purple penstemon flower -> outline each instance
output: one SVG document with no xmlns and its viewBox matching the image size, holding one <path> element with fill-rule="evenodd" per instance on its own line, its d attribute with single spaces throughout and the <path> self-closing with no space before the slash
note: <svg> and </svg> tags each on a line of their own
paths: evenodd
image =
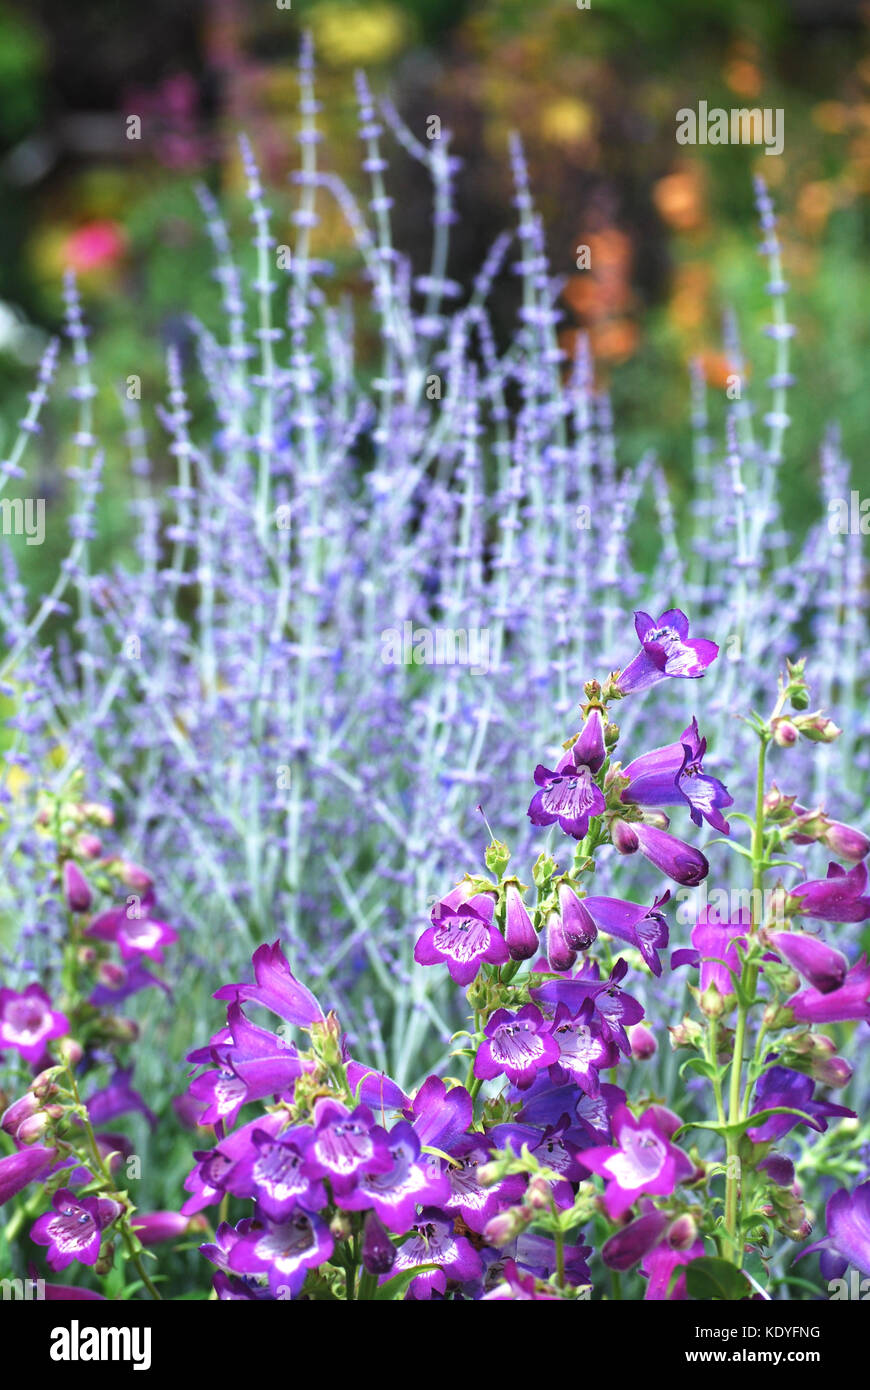
<svg viewBox="0 0 870 1390">
<path fill-rule="evenodd" d="M 218 1147 L 208 1151 L 195 1151 L 193 1156 L 197 1161 L 197 1165 L 185 1179 L 184 1189 L 191 1194 L 181 1208 L 182 1214 L 191 1215 L 223 1199 L 228 1176 L 236 1164 L 250 1155 L 253 1132 L 259 1129 L 274 1135 L 279 1132 L 284 1122 L 284 1117 L 276 1113 L 262 1116 L 249 1122 L 222 1139 Z"/>
<path fill-rule="evenodd" d="M 275 1297 L 296 1297 L 301 1291 L 309 1270 L 327 1261 L 333 1253 L 334 1243 L 328 1226 L 316 1214 L 298 1209 L 283 1223 L 269 1222 L 259 1228 L 253 1228 L 235 1242 L 225 1258 L 228 1270 L 245 1275 L 266 1275 L 270 1289 Z"/>
<path fill-rule="evenodd" d="M 580 1152 L 580 1160 L 587 1168 L 603 1177 L 607 1184 L 604 1197 L 605 1210 L 616 1220 L 642 1195 L 670 1195 L 678 1183 L 694 1171 L 689 1157 L 670 1142 L 669 1125 L 664 1125 L 658 1113 L 648 1113 L 636 1119 L 624 1105 L 613 1116 L 614 1146 L 600 1146 Z"/>
<path fill-rule="evenodd" d="M 805 978 L 812 988 L 822 994 L 828 994 L 842 986 L 846 978 L 849 966 L 847 958 L 840 952 L 810 934 L 779 931 L 770 936 L 770 946 L 796 971 Z"/>
<path fill-rule="evenodd" d="M 746 933 L 751 929 L 751 913 L 746 909 L 738 909 L 735 920 L 721 921 L 717 909 L 706 907 L 701 911 L 691 934 L 692 947 L 678 949 L 672 953 L 671 968 L 678 968 L 684 965 L 700 966 L 699 986 L 702 994 L 712 983 L 723 997 L 734 994 L 734 977 L 740 976 L 741 964 L 737 946 L 746 947 Z"/>
<path fill-rule="evenodd" d="M 599 930 L 637 949 L 654 976 L 661 976 L 662 966 L 658 951 L 668 945 L 669 931 L 665 916 L 658 910 L 670 899 L 670 891 L 666 890 L 661 896 L 655 899 L 650 908 L 624 900 L 598 896 L 590 896 L 583 899 L 583 905 L 592 918 Z"/>
<path fill-rule="evenodd" d="M 867 863 L 861 861 L 847 872 L 838 864 L 830 862 L 826 879 L 805 881 L 790 890 L 787 911 L 833 922 L 861 922 L 870 918 L 870 897 L 867 893 L 868 877 Z"/>
<path fill-rule="evenodd" d="M 263 944 L 253 953 L 252 960 L 255 983 L 228 984 L 214 993 L 214 998 L 237 1003 L 252 1002 L 261 1004 L 286 1021 L 299 1027 L 307 1028 L 313 1023 L 323 1021 L 323 1012 L 314 995 L 295 978 L 278 940 L 270 944 Z"/>
<path fill-rule="evenodd" d="M 464 887 L 458 886 L 437 903 L 431 913 L 431 925 L 418 940 L 415 947 L 414 958 L 419 965 L 431 965 L 445 963 L 454 982 L 463 986 L 470 984 L 476 977 L 483 963 L 498 965 L 505 964 L 510 959 L 507 943 L 493 922 L 495 899 L 487 893 L 468 895 Z"/>
<path fill-rule="evenodd" d="M 488 1292 L 482 1295 L 482 1301 L 559 1301 L 559 1296 L 551 1287 L 536 1280 L 533 1274 L 522 1272 L 513 1259 L 507 1259 L 502 1266 L 503 1280 Z"/>
<path fill-rule="evenodd" d="M 477 1279 L 483 1274 L 482 1260 L 467 1238 L 455 1234 L 453 1221 L 434 1208 L 425 1208 L 412 1227 L 413 1234 L 398 1248 L 396 1260 L 391 1276 L 383 1276 L 381 1281 L 421 1265 L 434 1264 L 440 1268 L 425 1271 L 411 1281 L 406 1297 L 410 1300 L 428 1300 L 435 1294 L 444 1294 L 448 1279 L 462 1283 Z"/>
<path fill-rule="evenodd" d="M 827 1119 L 836 1117 L 855 1118 L 854 1111 L 830 1102 L 813 1100 L 814 1084 L 812 1077 L 784 1066 L 770 1065 L 756 1083 L 752 1115 L 768 1109 L 780 1107 L 796 1110 L 801 1114 L 778 1114 L 769 1116 L 760 1124 L 748 1129 L 747 1134 L 756 1143 L 767 1143 L 779 1140 L 797 1126 L 804 1123 L 820 1133 L 827 1129 Z M 765 1061 L 771 1061 L 773 1054 L 769 1054 Z"/>
<path fill-rule="evenodd" d="M 804 1023 L 826 1023 L 862 1019 L 870 1022 L 870 963 L 864 955 L 849 969 L 842 983 L 838 988 L 825 992 L 813 987 L 800 992 L 787 1001 L 796 1021 Z"/>
<path fill-rule="evenodd" d="M 85 935 L 96 939 L 115 942 L 123 959 L 128 961 L 144 955 L 159 964 L 162 960 L 163 947 L 178 941 L 178 934 L 174 928 L 150 915 L 147 904 L 136 903 L 133 907 L 126 906 L 110 909 L 96 917 L 86 929 Z"/>
<path fill-rule="evenodd" d="M 0 1052 L 7 1048 L 14 1048 L 30 1065 L 37 1066 L 45 1055 L 48 1042 L 69 1032 L 69 1022 L 64 1014 L 52 1008 L 50 997 L 38 983 L 31 983 L 21 994 L 9 988 L 0 988 Z"/>
<path fill-rule="evenodd" d="M 476 1233 L 482 1234 L 488 1222 L 495 1214 L 521 1197 L 527 1182 L 522 1175 L 511 1175 L 484 1187 L 477 1178 L 478 1169 L 488 1162 L 493 1141 L 486 1136 L 470 1135 L 464 1137 L 451 1147 L 450 1156 L 453 1161 L 448 1167 L 445 1176 L 448 1186 L 447 1197 L 434 1204 L 453 1215 L 461 1217 L 467 1227 Z"/>
<path fill-rule="evenodd" d="M 715 643 L 704 639 L 689 639 L 689 621 L 680 609 L 672 609 L 663 613 L 657 621 L 644 611 L 635 612 L 635 627 L 642 649 L 617 676 L 616 684 L 623 694 L 633 693 L 646 689 L 667 677 L 690 678 L 701 677 L 718 654 L 719 648 Z"/>
<path fill-rule="evenodd" d="M 388 1173 L 394 1166 L 395 1161 L 384 1138 L 385 1130 L 375 1125 L 372 1113 L 366 1105 L 359 1105 L 351 1112 L 337 1100 L 326 1098 L 316 1101 L 314 1111 L 314 1132 L 306 1153 L 305 1170 L 310 1177 L 329 1178 L 335 1192 L 346 1192 L 352 1189 L 359 1174 Z"/>
<path fill-rule="evenodd" d="M 219 1180 L 220 1189 L 240 1197 L 254 1198 L 262 1215 L 278 1225 L 285 1222 L 297 1207 L 310 1211 L 317 1211 L 326 1205 L 326 1191 L 323 1183 L 305 1172 L 305 1158 L 313 1133 L 311 1126 L 299 1125 L 275 1135 L 260 1127 L 251 1130 L 249 1150 Z"/>
<path fill-rule="evenodd" d="M 103 1230 L 111 1224 L 121 1212 L 121 1206 L 112 1199 L 89 1196 L 78 1197 L 69 1189 L 63 1188 L 57 1191 L 52 1200 L 53 1210 L 38 1218 L 31 1231 L 31 1238 L 36 1244 L 47 1246 L 46 1262 L 53 1271 L 58 1272 L 74 1261 L 91 1266 L 95 1264 L 99 1255 Z"/>
<path fill-rule="evenodd" d="M 838 1189 L 828 1200 L 825 1215 L 827 1236 L 803 1249 L 798 1259 L 817 1250 L 829 1255 L 829 1272 L 832 1277 L 839 1277 L 851 1263 L 865 1274 L 870 1275 L 870 1181 L 864 1181 L 852 1192 L 845 1188 Z M 836 1275 L 831 1267 L 838 1260 Z"/>
<path fill-rule="evenodd" d="M 565 1003 L 573 1016 L 578 1015 L 585 1000 L 592 999 L 594 1017 L 604 1038 L 613 1040 L 626 1057 L 630 1056 L 630 1043 L 625 1030 L 627 1026 L 637 1023 L 645 1016 L 643 1006 L 636 1000 L 622 991 L 620 983 L 628 971 L 627 962 L 621 957 L 614 964 L 610 974 L 605 980 L 600 979 L 597 963 L 589 962 L 571 978 L 548 982 L 531 990 L 534 999 L 555 1007 L 560 1003 Z"/>
<path fill-rule="evenodd" d="M 422 1145 L 442 1149 L 449 1152 L 470 1127 L 473 1119 L 473 1104 L 469 1092 L 462 1086 L 448 1087 L 442 1079 L 436 1076 L 429 1076 L 420 1088 L 410 1106 L 404 1113 L 404 1117 L 412 1122 Z"/>
<path fill-rule="evenodd" d="M 556 1085 L 572 1080 L 588 1095 L 597 1096 L 600 1090 L 599 1071 L 617 1065 L 618 1051 L 615 1042 L 600 1036 L 600 1028 L 595 1031 L 594 1012 L 594 1000 L 587 999 L 576 1016 L 572 1015 L 567 1004 L 558 1003 L 552 1026 L 552 1035 L 560 1054 L 550 1069 L 550 1076 Z"/>
<path fill-rule="evenodd" d="M 405 1234 L 415 1222 L 418 1206 L 440 1207 L 444 1205 L 450 1191 L 448 1180 L 437 1159 L 421 1155 L 420 1139 L 411 1124 L 403 1119 L 389 1131 L 380 1126 L 373 1127 L 372 1136 L 378 1152 L 386 1152 L 391 1165 L 383 1170 L 366 1170 L 357 1176 L 354 1189 L 337 1194 L 338 1205 L 348 1210 L 362 1210 L 372 1208 L 389 1229 L 398 1234 Z"/>
<path fill-rule="evenodd" d="M 493 1013 L 484 1030 L 485 1038 L 478 1049 L 474 1065 L 474 1075 L 480 1079 L 490 1079 L 503 1074 L 520 1089 L 526 1089 L 533 1081 L 538 1071 L 556 1061 L 560 1055 L 558 1045 L 549 1033 L 549 1027 L 539 1009 L 533 1004 L 528 1004 L 515 1013 L 503 1008 Z"/>
<path fill-rule="evenodd" d="M 686 1250 L 675 1250 L 664 1242 L 658 1244 L 644 1256 L 641 1266 L 642 1272 L 647 1275 L 648 1281 L 644 1296 L 644 1301 L 681 1301 L 687 1298 L 685 1267 L 705 1254 L 703 1240 L 697 1240 Z M 671 1286 L 671 1279 L 674 1272 L 680 1268 L 684 1271 Z"/>
<path fill-rule="evenodd" d="M 734 803 L 722 781 L 703 773 L 703 763 L 707 742 L 699 733 L 697 719 L 693 718 L 691 725 L 683 732 L 680 741 L 642 755 L 623 768 L 623 775 L 630 779 L 629 785 L 621 794 L 621 802 L 652 808 L 685 804 L 689 807 L 692 820 L 699 827 L 704 819 L 721 834 L 729 834 L 729 827 L 720 810 Z"/>
<path fill-rule="evenodd" d="M 555 770 L 550 770 L 540 764 L 535 768 L 534 779 L 539 789 L 532 798 L 527 813 L 533 825 L 546 826 L 557 822 L 565 833 L 579 840 L 586 835 L 591 817 L 601 815 L 606 808 L 604 795 L 593 779 L 593 770 L 588 762 L 577 760 L 591 755 L 585 745 L 579 740 L 560 760 Z M 592 753 L 594 762 L 598 756 Z"/>
</svg>

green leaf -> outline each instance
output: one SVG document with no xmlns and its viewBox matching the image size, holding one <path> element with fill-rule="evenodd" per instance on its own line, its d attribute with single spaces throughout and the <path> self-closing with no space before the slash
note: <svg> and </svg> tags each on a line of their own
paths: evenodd
<svg viewBox="0 0 870 1390">
<path fill-rule="evenodd" d="M 679 1127 L 673 1134 L 672 1139 L 676 1140 L 682 1133 L 689 1129 L 696 1128 L 711 1130 L 725 1137 L 729 1135 L 741 1136 L 748 1128 L 759 1125 L 770 1116 L 778 1114 L 790 1114 L 797 1115 L 807 1123 L 811 1118 L 804 1112 L 792 1107 L 770 1107 L 747 1117 L 743 1120 L 732 1122 L 687 1122 Z"/>
<path fill-rule="evenodd" d="M 742 1271 L 726 1260 L 711 1256 L 705 1256 L 690 1262 L 686 1268 L 686 1288 L 690 1298 L 700 1300 L 739 1301 L 751 1296 L 752 1288 Z"/>
<path fill-rule="evenodd" d="M 403 1271 L 389 1280 L 378 1288 L 374 1296 L 375 1301 L 396 1301 L 403 1297 L 413 1279 L 419 1274 L 439 1269 L 441 1267 L 434 1263 L 426 1263 Z"/>
</svg>

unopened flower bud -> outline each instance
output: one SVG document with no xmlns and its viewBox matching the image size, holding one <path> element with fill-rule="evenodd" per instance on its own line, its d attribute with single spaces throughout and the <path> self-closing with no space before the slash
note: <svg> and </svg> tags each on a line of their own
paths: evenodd
<svg viewBox="0 0 870 1390">
<path fill-rule="evenodd" d="M 766 1028 L 771 1031 L 791 1026 L 794 1022 L 794 1016 L 791 1008 L 786 1005 L 778 1005 L 770 1004 L 765 1008 L 762 1019 Z"/>
<path fill-rule="evenodd" d="M 79 809 L 86 820 L 106 828 L 111 827 L 114 823 L 114 813 L 110 807 L 100 803 L 86 802 L 80 805 Z"/>
<path fill-rule="evenodd" d="M 827 848 L 838 857 L 852 863 L 858 863 L 870 853 L 870 839 L 858 829 L 849 825 L 831 820 L 823 837 L 823 841 Z"/>
<path fill-rule="evenodd" d="M 75 847 L 78 854 L 85 859 L 96 859 L 102 854 L 103 846 L 100 838 L 89 832 L 81 832 L 75 842 Z"/>
<path fill-rule="evenodd" d="M 84 875 L 76 863 L 72 860 L 65 860 L 62 872 L 64 894 L 67 904 L 72 912 L 79 913 L 87 912 L 90 908 L 93 900 L 91 889 Z"/>
<path fill-rule="evenodd" d="M 611 842 L 619 853 L 625 855 L 634 853 L 638 850 L 639 844 L 637 835 L 633 828 L 626 822 L 616 818 L 610 825 L 610 832 Z"/>
<path fill-rule="evenodd" d="M 531 1176 L 524 1198 L 525 1203 L 535 1211 L 550 1209 L 552 1202 L 552 1189 L 547 1179 L 539 1174 Z"/>
<path fill-rule="evenodd" d="M 329 1230 L 334 1240 L 340 1241 L 347 1240 L 350 1236 L 352 1232 L 352 1223 L 349 1215 L 342 1212 L 336 1212 L 329 1224 Z"/>
<path fill-rule="evenodd" d="M 533 1219 L 534 1212 L 525 1206 L 514 1206 L 490 1218 L 484 1230 L 484 1238 L 487 1244 L 499 1247 L 507 1245 L 523 1232 Z"/>
<path fill-rule="evenodd" d="M 548 964 L 551 971 L 561 973 L 570 970 L 576 960 L 576 953 L 569 945 L 566 939 L 561 919 L 558 913 L 554 912 L 549 915 L 547 926 L 547 950 Z"/>
<path fill-rule="evenodd" d="M 636 1060 L 648 1060 L 654 1055 L 657 1049 L 656 1039 L 650 1030 L 644 1024 L 640 1023 L 627 1028 L 632 1057 Z"/>
<path fill-rule="evenodd" d="M 714 981 L 711 981 L 700 995 L 698 1000 L 700 1009 L 708 1019 L 719 1019 L 725 1011 L 726 1006 L 725 999 Z"/>
<path fill-rule="evenodd" d="M 122 883 L 126 886 L 138 892 L 144 892 L 153 887 L 153 878 L 144 868 L 129 861 L 119 860 L 116 864 L 116 873 Z"/>
<path fill-rule="evenodd" d="M 56 1078 L 62 1073 L 63 1068 L 56 1066 L 45 1069 L 34 1077 L 28 1087 L 28 1091 L 32 1092 L 38 1099 L 43 1100 L 57 1092 Z"/>
<path fill-rule="evenodd" d="M 125 1018 L 119 1015 L 109 1015 L 103 1021 L 103 1031 L 105 1036 L 124 1042 L 135 1042 L 139 1036 L 139 1026 L 131 1019 Z"/>
<path fill-rule="evenodd" d="M 779 717 L 772 722 L 773 737 L 776 744 L 781 747 L 791 747 L 799 741 L 799 731 L 792 721 L 784 717 Z"/>
<path fill-rule="evenodd" d="M 48 1114 L 44 1111 L 40 1111 L 23 1120 L 15 1132 L 16 1141 L 21 1144 L 28 1145 L 38 1142 L 51 1127 L 52 1122 Z"/>
<path fill-rule="evenodd" d="M 691 1248 L 697 1236 L 697 1226 L 692 1216 L 688 1213 L 684 1213 L 673 1222 L 666 1233 L 666 1240 L 671 1249 L 678 1251 L 685 1251 Z"/>
<path fill-rule="evenodd" d="M 701 1024 L 687 1015 L 680 1024 L 668 1028 L 671 1039 L 671 1046 L 674 1051 L 680 1048 L 696 1048 L 700 1046 L 704 1037 L 704 1030 Z"/>
<path fill-rule="evenodd" d="M 538 951 L 538 939 L 530 916 L 524 904 L 516 883 L 507 883 L 505 891 L 505 940 L 512 960 L 519 961 L 531 958 Z"/>
<path fill-rule="evenodd" d="M 17 1129 L 24 1121 L 37 1113 L 40 1107 L 40 1102 L 31 1091 L 9 1105 L 0 1118 L 0 1126 L 7 1134 L 15 1136 Z"/>
<path fill-rule="evenodd" d="M 105 1276 L 112 1270 L 114 1262 L 114 1245 L 110 1244 L 101 1253 L 94 1265 L 94 1271 L 99 1276 Z"/>
<path fill-rule="evenodd" d="M 393 1267 L 396 1257 L 396 1249 L 387 1230 L 374 1211 L 368 1211 L 364 1224 L 362 1247 L 362 1264 L 369 1274 L 380 1275 L 388 1274 Z"/>
<path fill-rule="evenodd" d="M 663 811 L 659 809 L 650 809 L 644 808 L 642 815 L 643 823 L 662 830 L 667 830 L 670 824 L 670 817 Z"/>
<path fill-rule="evenodd" d="M 588 910 L 569 886 L 563 882 L 559 885 L 558 892 L 562 929 L 567 946 L 574 951 L 587 951 L 598 935 L 597 928 Z"/>
<path fill-rule="evenodd" d="M 815 1079 L 831 1087 L 838 1088 L 847 1085 L 853 1074 L 853 1068 L 845 1058 L 836 1056 L 826 1059 L 821 1059 L 812 1063 L 810 1067 L 810 1075 Z"/>
<path fill-rule="evenodd" d="M 492 1185 L 499 1180 L 501 1174 L 499 1165 L 494 1162 L 489 1162 L 480 1166 L 477 1170 L 476 1175 L 478 1183 L 485 1187 Z"/>
<path fill-rule="evenodd" d="M 618 724 L 612 723 L 606 723 L 604 730 L 604 737 L 606 748 L 611 749 L 618 743 L 620 735 L 620 728 Z"/>
<path fill-rule="evenodd" d="M 800 734 L 809 740 L 815 742 L 830 743 L 836 740 L 842 731 L 833 721 L 819 712 L 796 716 L 794 723 Z"/>
<path fill-rule="evenodd" d="M 123 967 L 116 962 L 106 961 L 98 965 L 97 975 L 99 982 L 113 989 L 119 988 L 123 983 L 126 977 L 126 973 Z"/>
<path fill-rule="evenodd" d="M 57 1046 L 59 1055 L 68 1066 L 75 1066 L 81 1061 L 84 1054 L 81 1044 L 74 1039 L 68 1037 L 61 1039 Z"/>
</svg>

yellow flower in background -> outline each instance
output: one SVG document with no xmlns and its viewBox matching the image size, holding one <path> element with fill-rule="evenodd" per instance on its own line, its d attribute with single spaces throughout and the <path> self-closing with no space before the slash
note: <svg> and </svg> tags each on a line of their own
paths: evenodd
<svg viewBox="0 0 870 1390">
<path fill-rule="evenodd" d="M 314 35 L 315 49 L 330 66 L 337 67 L 382 63 L 388 61 L 400 51 L 409 36 L 405 15 L 393 5 L 385 4 L 365 5 L 333 3 L 328 0 L 311 12 L 311 27 Z"/>
<path fill-rule="evenodd" d="M 548 141 L 561 144 L 574 144 L 589 137 L 592 127 L 592 113 L 586 104 L 574 98 L 564 97 L 548 104 L 541 110 L 539 125 L 541 136 Z"/>
</svg>

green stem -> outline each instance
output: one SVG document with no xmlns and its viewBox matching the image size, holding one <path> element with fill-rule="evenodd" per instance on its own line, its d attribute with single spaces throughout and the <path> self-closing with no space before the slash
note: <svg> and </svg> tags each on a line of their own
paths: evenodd
<svg viewBox="0 0 870 1390">
<path fill-rule="evenodd" d="M 747 1084 L 745 1095 L 743 1088 L 743 1068 L 749 1010 L 755 999 L 758 976 L 758 965 L 744 964 L 741 977 L 741 990 L 738 1004 L 733 1056 L 729 1081 L 728 1122 L 733 1125 L 744 1118 L 749 1104 L 751 1087 Z M 725 1221 L 726 1241 L 731 1259 L 739 1268 L 742 1264 L 743 1244 L 740 1204 L 741 1180 L 738 1135 L 729 1133 L 726 1140 L 726 1172 Z M 761 911 L 765 855 L 764 808 L 766 752 L 770 736 L 768 730 L 761 731 L 756 781 L 755 812 L 751 846 L 752 864 L 752 902 L 760 919 Z M 760 920 L 752 923 L 756 930 L 761 924 Z"/>
</svg>

